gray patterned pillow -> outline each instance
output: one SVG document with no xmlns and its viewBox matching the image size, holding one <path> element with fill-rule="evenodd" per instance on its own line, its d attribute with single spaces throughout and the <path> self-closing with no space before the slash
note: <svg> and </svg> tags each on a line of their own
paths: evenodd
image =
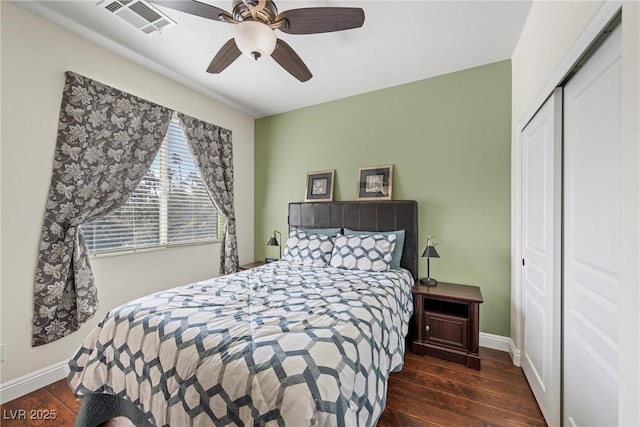
<svg viewBox="0 0 640 427">
<path fill-rule="evenodd" d="M 311 234 L 299 229 L 293 228 L 289 234 L 285 247 L 282 259 L 297 264 L 314 267 L 327 267 L 331 257 L 334 245 L 334 236 L 326 235 Z"/>
<path fill-rule="evenodd" d="M 354 269 L 370 271 L 386 271 L 390 269 L 392 254 L 395 247 L 397 235 L 393 234 L 384 235 L 382 234 L 360 235 L 345 236 L 339 233 L 335 240 L 335 244 L 330 261 L 330 266 L 333 267 L 347 269 Z"/>
</svg>

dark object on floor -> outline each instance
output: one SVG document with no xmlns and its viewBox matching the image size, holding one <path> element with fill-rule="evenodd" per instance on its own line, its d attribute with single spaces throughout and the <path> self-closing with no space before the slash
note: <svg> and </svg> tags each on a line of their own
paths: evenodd
<svg viewBox="0 0 640 427">
<path fill-rule="evenodd" d="M 84 398 L 75 423 L 75 427 L 96 427 L 115 417 L 122 416 L 126 417 L 134 424 L 139 427 L 153 427 L 153 424 L 146 420 L 143 412 L 129 401 L 113 395 L 103 394 L 89 394 Z"/>
</svg>

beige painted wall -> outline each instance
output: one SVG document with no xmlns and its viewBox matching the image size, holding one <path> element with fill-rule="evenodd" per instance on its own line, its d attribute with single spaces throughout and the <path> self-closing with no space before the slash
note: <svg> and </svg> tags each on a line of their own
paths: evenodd
<svg viewBox="0 0 640 427">
<path fill-rule="evenodd" d="M 623 36 L 622 105 L 621 122 L 622 152 L 621 179 L 623 186 L 621 193 L 622 207 L 620 223 L 623 231 L 620 244 L 620 330 L 619 334 L 620 346 L 619 368 L 621 373 L 619 391 L 619 425 L 640 426 L 640 362 L 637 357 L 640 353 L 640 3 L 634 0 L 623 2 L 622 26 Z"/>
<path fill-rule="evenodd" d="M 525 113 L 557 67 L 604 2 L 600 1 L 535 1 L 531 9 L 524 28 L 512 56 L 512 121 L 514 128 Z"/>
<path fill-rule="evenodd" d="M 1 170 L 2 160 L 3 156 L 2 155 L 1 134 L 0 136 L 0 196 L 1 194 L 2 182 L 3 182 Z M 0 197 L 0 241 L 1 243 L 3 240 L 2 225 L 1 227 L 3 217 L 2 212 L 2 198 Z M 2 78 L 2 62 L 1 47 L 0 50 L 0 82 Z M 0 277 L 1 277 L 2 265 L 1 261 L 2 257 L 2 245 L 0 244 Z M 2 317 L 0 314 L 0 343 L 2 340 Z M 0 4 L 0 24 L 2 21 L 3 14 L 1 5 Z M 0 29 L 0 48 L 3 40 L 1 28 Z M 2 128 L 2 114 L 0 113 L 0 131 Z M 0 363 L 0 383 L 2 383 L 1 376 L 2 367 L 2 363 Z M 2 301 L 2 291 L 0 285 L 0 304 Z M 2 93 L 2 87 L 0 83 L 0 97 Z M 4 353 L 4 347 L 1 352 Z M 0 106 L 0 112 L 1 112 L 1 104 Z M 0 359 L 4 357 L 3 355 Z M 0 280 L 1 285 L 1 278 Z"/>
<path fill-rule="evenodd" d="M 1 340 L 5 345 L 5 361 L 1 363 L 1 383 L 6 382 L 69 358 L 93 326 L 114 306 L 145 294 L 217 275 L 219 262 L 219 243 L 128 255 L 92 259 L 101 305 L 100 309 L 94 318 L 78 332 L 48 345 L 32 348 L 30 344 L 33 286 L 40 232 L 50 180 L 60 103 L 65 71 L 71 70 L 141 97 L 232 130 L 234 147 L 235 195 L 240 258 L 241 262 L 253 260 L 253 197 L 254 119 L 129 61 L 7 2 L 1 2 L 2 75 L 2 139 L 1 176 L 2 190 L 1 231 Z"/>
<path fill-rule="evenodd" d="M 640 425 L 640 365 L 638 361 L 640 334 L 640 294 L 639 290 L 640 274 L 638 261 L 640 257 L 640 178 L 638 172 L 640 168 L 639 140 L 640 128 L 640 6 L 637 1 L 622 2 L 623 65 L 622 76 L 622 177 L 621 202 L 623 207 L 620 220 L 621 233 L 620 252 L 620 280 L 619 379 L 619 425 Z M 517 351 L 521 348 L 522 338 L 520 319 L 519 242 L 518 238 L 520 226 L 516 210 L 520 202 L 519 187 L 519 143 L 517 132 L 526 116 L 541 104 L 543 97 L 551 93 L 552 85 L 560 82 L 551 80 L 575 44 L 602 10 L 616 6 L 614 2 L 591 1 L 559 2 L 535 1 L 512 57 L 512 243 L 512 292 L 511 335 Z"/>
</svg>

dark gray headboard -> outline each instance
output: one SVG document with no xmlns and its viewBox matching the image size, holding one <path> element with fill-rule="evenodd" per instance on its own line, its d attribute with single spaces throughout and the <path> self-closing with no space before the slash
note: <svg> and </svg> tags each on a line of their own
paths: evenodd
<svg viewBox="0 0 640 427">
<path fill-rule="evenodd" d="M 418 274 L 418 225 L 417 202 L 412 200 L 406 201 L 379 201 L 311 202 L 289 203 L 288 227 L 321 228 L 349 228 L 355 230 L 382 231 L 405 230 L 405 239 L 402 258 L 400 263 L 401 267 L 408 269 L 416 280 Z"/>
</svg>

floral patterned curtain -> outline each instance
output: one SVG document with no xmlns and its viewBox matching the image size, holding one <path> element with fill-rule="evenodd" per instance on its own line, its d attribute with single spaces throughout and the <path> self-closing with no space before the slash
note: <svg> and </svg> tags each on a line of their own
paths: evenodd
<svg viewBox="0 0 640 427">
<path fill-rule="evenodd" d="M 178 113 L 185 134 L 189 148 L 209 194 L 217 208 L 226 219 L 225 228 L 225 233 L 222 240 L 222 246 L 220 266 L 220 274 L 228 274 L 238 271 L 239 263 L 238 259 L 233 187 L 234 176 L 233 171 L 233 160 L 231 131 L 186 115 Z"/>
<path fill-rule="evenodd" d="M 171 110 L 71 72 L 67 72 L 61 107 L 52 178 L 45 214 L 35 281 L 32 345 L 36 346 L 54 341 L 75 331 L 94 314 L 98 306 L 97 294 L 85 244 L 79 225 L 107 214 L 123 205 L 149 168 L 162 143 L 170 122 Z"/>
</svg>

